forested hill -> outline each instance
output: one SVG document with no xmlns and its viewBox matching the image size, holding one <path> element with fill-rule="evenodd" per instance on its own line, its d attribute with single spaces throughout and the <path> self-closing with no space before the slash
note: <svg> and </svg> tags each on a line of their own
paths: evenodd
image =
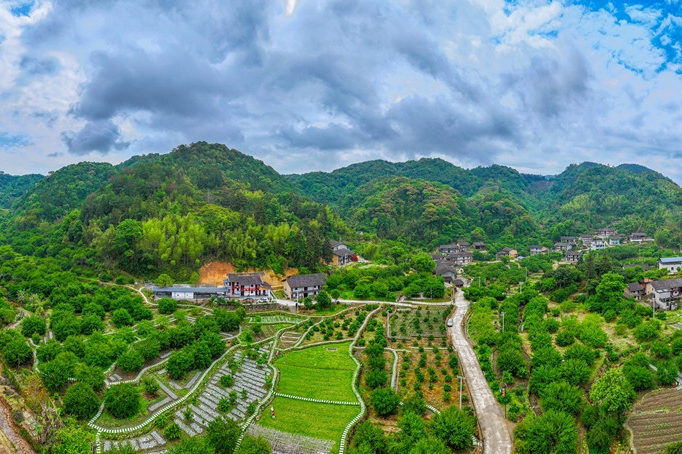
<svg viewBox="0 0 682 454">
<path fill-rule="evenodd" d="M 570 166 L 561 174 L 549 177 L 524 174 L 507 167 L 496 165 L 466 170 L 440 159 L 422 159 L 400 163 L 373 161 L 356 164 L 328 173 L 317 172 L 300 175 L 287 175 L 288 179 L 304 194 L 319 202 L 346 209 L 349 200 L 357 200 L 356 190 L 381 177 L 401 177 L 442 183 L 458 191 L 472 208 L 484 198 L 506 199 L 508 203 L 518 206 L 537 223 L 545 226 L 550 237 L 586 232 L 599 227 L 614 226 L 623 231 L 641 231 L 653 235 L 665 224 L 675 224 L 682 216 L 682 189 L 668 178 L 643 166 L 628 164 L 612 167 L 589 162 Z"/>
<path fill-rule="evenodd" d="M 572 165 L 559 175 L 548 177 L 522 174 L 512 168 L 496 165 L 465 170 L 438 158 L 396 163 L 373 160 L 330 172 L 283 176 L 259 160 L 222 145 L 200 142 L 176 147 L 171 153 L 137 156 L 119 165 L 86 162 L 62 168 L 47 177 L 0 175 L 0 206 L 11 209 L 0 212 L 0 244 L 8 244 L 21 254 L 63 257 L 63 263 L 94 267 L 116 267 L 147 278 L 163 272 L 186 278 L 202 263 L 216 259 L 229 261 L 241 268 L 266 267 L 282 271 L 287 265 L 312 269 L 332 257 L 327 240 L 340 238 L 360 242 L 397 242 L 423 251 L 459 238 L 487 242 L 493 252 L 504 246 L 522 247 L 535 243 L 550 245 L 562 235 L 575 235 L 610 225 L 623 232 L 643 231 L 667 247 L 681 239 L 682 189 L 662 175 L 638 165 L 605 166 L 592 163 Z"/>
<path fill-rule="evenodd" d="M 41 175 L 35 174 L 31 174 L 19 176 L 14 176 L 0 172 L 0 208 L 9 209 L 16 200 L 29 190 L 40 180 L 45 177 Z"/>
<path fill-rule="evenodd" d="M 21 254 L 57 257 L 62 264 L 104 269 L 115 267 L 146 278 L 167 273 L 187 281 L 201 264 L 211 260 L 226 260 L 239 267 L 271 268 L 282 273 L 286 266 L 314 268 L 323 261 L 331 261 L 331 250 L 327 239 L 348 233 L 344 223 L 325 206 L 299 194 L 286 179 L 262 162 L 223 145 L 201 142 L 182 146 L 165 155 L 153 154 L 135 157 L 119 165 L 86 162 L 62 168 L 31 187 L 1 219 L 0 244 L 8 244 Z"/>
</svg>

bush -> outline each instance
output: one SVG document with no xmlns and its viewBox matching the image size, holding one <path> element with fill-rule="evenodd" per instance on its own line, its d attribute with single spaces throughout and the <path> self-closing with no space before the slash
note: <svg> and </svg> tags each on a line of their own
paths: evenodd
<svg viewBox="0 0 682 454">
<path fill-rule="evenodd" d="M 181 434 L 181 430 L 179 426 L 174 422 L 170 424 L 164 429 L 164 437 L 170 440 L 179 439 Z"/>
<path fill-rule="evenodd" d="M 234 377 L 231 375 L 222 375 L 220 378 L 220 385 L 226 388 L 229 387 L 233 386 L 234 382 Z"/>
<path fill-rule="evenodd" d="M 68 414 L 75 416 L 77 419 L 82 420 L 89 419 L 97 413 L 100 405 L 100 400 L 90 386 L 84 383 L 76 383 L 68 389 L 64 398 L 64 411 Z"/>
<path fill-rule="evenodd" d="M 393 389 L 389 388 L 380 388 L 373 391 L 370 397 L 370 402 L 378 415 L 383 416 L 395 413 L 399 407 L 400 399 Z"/>
<path fill-rule="evenodd" d="M 156 379 L 150 376 L 146 376 L 142 381 L 145 393 L 149 395 L 156 395 L 160 388 L 160 386 Z"/>
<path fill-rule="evenodd" d="M 122 419 L 129 418 L 135 415 L 139 412 L 141 405 L 141 396 L 139 391 L 133 384 L 125 383 L 109 387 L 105 393 L 105 409 L 113 416 L 118 419 Z"/>
<path fill-rule="evenodd" d="M 135 350 L 129 350 L 120 356 L 117 361 L 117 366 L 124 372 L 135 372 L 140 370 L 144 364 L 144 359 L 140 353 Z"/>
<path fill-rule="evenodd" d="M 466 412 L 451 405 L 439 414 L 434 415 L 431 425 L 434 434 L 450 448 L 459 450 L 467 448 L 472 446 L 472 437 L 475 431 L 475 419 Z"/>
</svg>

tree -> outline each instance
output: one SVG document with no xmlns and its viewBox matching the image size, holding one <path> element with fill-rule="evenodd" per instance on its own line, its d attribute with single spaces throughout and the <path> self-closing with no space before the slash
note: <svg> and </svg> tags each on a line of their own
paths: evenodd
<svg viewBox="0 0 682 454">
<path fill-rule="evenodd" d="M 22 334 L 26 337 L 32 337 L 35 332 L 41 336 L 45 335 L 47 328 L 46 320 L 42 317 L 33 315 L 23 319 L 21 323 L 21 330 Z"/>
<path fill-rule="evenodd" d="M 331 298 L 335 301 L 338 302 L 339 299 L 341 294 L 340 295 L 340 291 L 337 289 L 332 289 L 330 293 Z"/>
<path fill-rule="evenodd" d="M 19 338 L 8 343 L 2 348 L 3 355 L 7 363 L 13 367 L 17 367 L 23 364 L 27 364 L 31 363 L 33 358 L 31 349 L 24 339 Z"/>
<path fill-rule="evenodd" d="M 125 383 L 109 387 L 105 393 L 105 401 L 104 399 L 105 408 L 110 414 L 116 418 L 121 419 L 129 418 L 137 414 L 140 409 L 141 397 L 139 390 L 133 385 L 129 383 Z"/>
<path fill-rule="evenodd" d="M 322 290 L 321 290 L 316 297 L 319 309 L 325 309 L 331 306 L 332 301 L 329 295 L 326 291 Z"/>
<path fill-rule="evenodd" d="M 313 301 L 311 297 L 310 296 L 306 296 L 303 300 L 304 307 L 307 309 L 311 309 L 313 306 Z"/>
<path fill-rule="evenodd" d="M 52 446 L 52 454 L 84 454 L 93 452 L 91 443 L 95 440 L 92 434 L 84 429 L 76 426 L 68 426 L 56 431 L 55 436 L 56 443 Z"/>
<path fill-rule="evenodd" d="M 206 439 L 209 445 L 214 449 L 217 454 L 232 454 L 235 448 L 241 432 L 241 427 L 232 419 L 219 418 L 212 421 L 208 424 Z"/>
<path fill-rule="evenodd" d="M 628 382 L 621 369 L 613 369 L 609 370 L 593 384 L 590 394 L 590 398 L 595 402 L 604 407 L 605 410 L 618 414 L 622 414 L 630 408 L 636 396 L 633 386 Z"/>
<path fill-rule="evenodd" d="M 560 369 L 562 378 L 572 385 L 579 385 L 587 382 L 591 374 L 591 367 L 583 361 L 579 359 L 569 359 L 562 362 Z"/>
<path fill-rule="evenodd" d="M 158 276 L 158 277 L 155 282 L 158 286 L 163 287 L 170 287 L 174 284 L 174 280 L 167 274 L 163 273 Z"/>
<path fill-rule="evenodd" d="M 98 315 L 94 314 L 88 314 L 90 315 L 83 316 L 81 324 L 81 333 L 85 335 L 90 335 L 96 331 L 104 332 L 104 324 L 102 320 Z"/>
<path fill-rule="evenodd" d="M 452 406 L 444 410 L 439 414 L 434 415 L 431 425 L 434 434 L 450 448 L 461 450 L 472 446 L 472 437 L 475 432 L 476 423 L 474 418 L 464 411 Z"/>
<path fill-rule="evenodd" d="M 535 454 L 575 454 L 577 446 L 577 432 L 574 419 L 566 413 L 551 410 L 532 420 L 529 425 L 524 438 L 525 446 L 527 452 Z"/>
<path fill-rule="evenodd" d="M 68 389 L 64 398 L 64 408 L 65 412 L 74 416 L 78 419 L 81 420 L 89 419 L 96 414 L 100 405 L 100 400 L 93 390 L 88 384 L 79 382 L 75 384 Z"/>
<path fill-rule="evenodd" d="M 101 391 L 104 387 L 105 376 L 101 368 L 97 366 L 91 366 L 81 363 L 76 366 L 74 373 L 74 376 L 78 382 L 87 384 L 96 392 Z"/>
<path fill-rule="evenodd" d="M 134 319 L 126 309 L 122 308 L 115 310 L 112 314 L 112 321 L 117 328 L 120 328 L 124 326 L 130 326 L 134 324 Z"/>
<path fill-rule="evenodd" d="M 389 388 L 380 388 L 373 391 L 370 397 L 370 402 L 379 416 L 384 416 L 395 413 L 399 407 L 400 399 L 393 389 Z"/>
<path fill-rule="evenodd" d="M 160 341 L 155 337 L 151 336 L 141 342 L 136 343 L 134 347 L 144 360 L 151 360 L 159 356 L 160 350 Z"/>
<path fill-rule="evenodd" d="M 172 314 L 177 308 L 177 301 L 172 298 L 161 298 L 158 302 L 158 310 L 160 314 Z"/>
<path fill-rule="evenodd" d="M 578 414 L 583 406 L 582 395 L 582 391 L 576 386 L 571 385 L 564 381 L 560 381 L 551 383 L 543 389 L 540 395 L 542 407 L 545 411 L 552 410 L 562 411 L 571 414 Z"/>
<path fill-rule="evenodd" d="M 124 372 L 135 372 L 140 370 L 144 364 L 144 359 L 140 353 L 135 350 L 129 350 L 120 356 L 117 361 L 117 366 Z"/>
<path fill-rule="evenodd" d="M 76 365 L 78 363 L 78 359 L 72 352 L 62 352 L 51 362 L 40 364 L 39 373 L 48 390 L 52 391 L 56 391 L 63 387 L 67 382 L 68 378 L 72 376 Z"/>
<path fill-rule="evenodd" d="M 365 383 L 369 388 L 373 389 L 385 386 L 388 381 L 388 373 L 384 370 L 370 370 L 365 377 Z"/>
<path fill-rule="evenodd" d="M 432 437 L 427 437 L 419 440 L 409 452 L 409 454 L 451 454 L 452 451 L 447 447 L 441 439 Z"/>
<path fill-rule="evenodd" d="M 161 387 L 158 382 L 155 378 L 150 376 L 146 376 L 142 381 L 142 384 L 144 388 L 145 393 L 149 395 L 156 395 Z"/>
<path fill-rule="evenodd" d="M 676 442 L 669 445 L 665 448 L 664 454 L 682 454 L 682 441 L 680 442 Z"/>
</svg>

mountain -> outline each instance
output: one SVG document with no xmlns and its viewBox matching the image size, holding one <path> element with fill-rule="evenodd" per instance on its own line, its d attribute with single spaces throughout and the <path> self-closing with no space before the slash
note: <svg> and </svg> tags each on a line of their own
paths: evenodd
<svg viewBox="0 0 682 454">
<path fill-rule="evenodd" d="M 0 172 L 0 208 L 9 209 L 13 203 L 44 177 L 38 174 L 31 174 L 19 176 L 14 176 Z"/>
</svg>

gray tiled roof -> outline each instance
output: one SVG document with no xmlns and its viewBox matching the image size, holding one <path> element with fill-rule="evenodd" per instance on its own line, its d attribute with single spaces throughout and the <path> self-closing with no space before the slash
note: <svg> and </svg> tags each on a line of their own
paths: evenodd
<svg viewBox="0 0 682 454">
<path fill-rule="evenodd" d="M 238 283 L 241 285 L 265 285 L 260 275 L 244 275 L 234 274 L 230 273 L 232 274 L 228 274 L 228 281 L 231 283 Z"/>
<path fill-rule="evenodd" d="M 291 288 L 297 288 L 318 286 L 322 286 L 326 280 L 326 275 L 323 273 L 316 273 L 318 274 L 298 275 L 290 276 L 286 280 Z"/>
<path fill-rule="evenodd" d="M 674 278 L 676 279 L 671 279 L 659 281 L 654 281 L 650 283 L 653 289 L 658 291 L 659 290 L 667 290 L 673 288 L 678 288 L 682 287 L 682 278 Z"/>
</svg>

